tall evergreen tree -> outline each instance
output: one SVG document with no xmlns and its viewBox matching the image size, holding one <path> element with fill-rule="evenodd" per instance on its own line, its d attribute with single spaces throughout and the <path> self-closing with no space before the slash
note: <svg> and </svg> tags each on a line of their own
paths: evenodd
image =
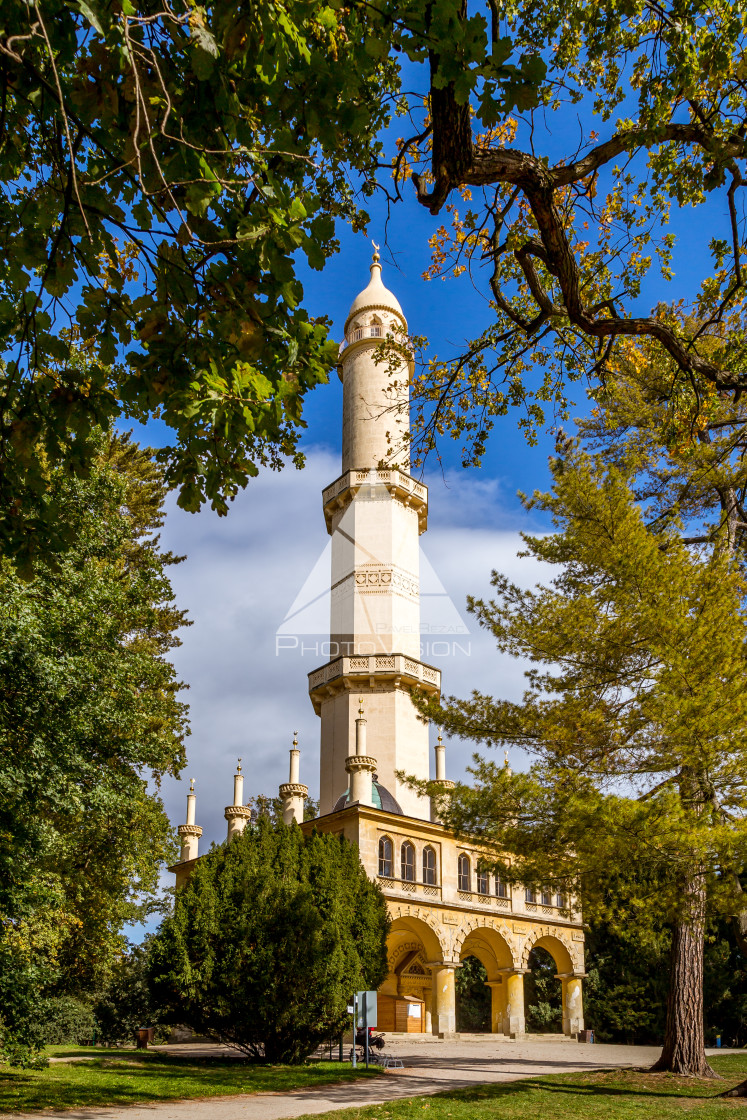
<svg viewBox="0 0 747 1120">
<path fill-rule="evenodd" d="M 173 915 L 165 920 L 152 946 L 150 970 L 156 1002 L 169 1009 L 172 1019 L 234 1044 L 258 1060 L 300 1062 L 321 1042 L 341 1032 L 348 1023 L 346 1008 L 354 991 L 377 988 L 387 974 L 386 939 L 389 924 L 384 898 L 361 867 L 356 848 L 342 837 L 315 834 L 306 838 L 297 826 L 288 827 L 263 816 L 241 835 L 198 860 L 188 884 L 177 893 Z"/>
<path fill-rule="evenodd" d="M 648 525 L 623 472 L 569 448 L 553 464 L 553 490 L 530 503 L 550 514 L 558 531 L 546 536 L 524 536 L 528 555 L 557 568 L 551 583 L 526 592 L 494 572 L 495 600 L 469 602 L 481 624 L 494 635 L 499 649 L 532 662 L 523 699 L 517 703 L 475 693 L 470 700 L 425 705 L 429 715 L 442 721 L 450 732 L 488 744 L 520 744 L 537 760 L 529 773 L 512 775 L 492 762 L 477 760 L 477 788 L 458 787 L 447 817 L 449 825 L 482 837 L 517 856 L 506 874 L 535 883 L 574 884 L 587 914 L 611 917 L 620 922 L 648 919 L 671 931 L 672 957 L 664 1049 L 656 1068 L 710 1076 L 703 1046 L 703 954 L 707 902 L 715 912 L 736 913 L 741 903 L 735 880 L 747 856 L 747 621 L 744 578 L 728 550 L 695 551 L 683 545 L 676 524 L 657 532 Z M 634 877 L 622 876 L 610 891 L 615 866 L 635 869 Z"/>
</svg>

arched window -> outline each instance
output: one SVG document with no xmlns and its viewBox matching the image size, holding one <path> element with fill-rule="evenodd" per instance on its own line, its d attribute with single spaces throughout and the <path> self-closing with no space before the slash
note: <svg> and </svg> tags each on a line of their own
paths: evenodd
<svg viewBox="0 0 747 1120">
<path fill-rule="evenodd" d="M 489 877 L 487 871 L 486 871 L 478 867 L 477 876 L 477 893 L 484 896 L 489 894 Z"/>
<path fill-rule="evenodd" d="M 555 896 L 555 905 L 559 908 L 564 910 L 567 906 L 567 902 L 566 897 L 562 891 L 558 891 Z"/>
<path fill-rule="evenodd" d="M 530 887 L 525 888 L 525 901 L 528 903 L 536 903 L 537 899 L 535 888 Z"/>
<path fill-rule="evenodd" d="M 387 837 L 381 837 L 379 841 L 379 875 L 385 877 L 389 878 L 393 877 L 393 848 L 392 841 Z"/>
<path fill-rule="evenodd" d="M 469 857 L 465 853 L 461 853 L 458 862 L 458 890 L 467 892 L 471 891 L 471 869 Z"/>
<path fill-rule="evenodd" d="M 401 877 L 403 881 L 415 882 L 415 851 L 414 847 L 408 840 L 402 843 L 401 852 Z"/>
<path fill-rule="evenodd" d="M 423 851 L 423 883 L 426 885 L 436 885 L 436 855 L 434 849 L 430 847 L 426 847 Z"/>
<path fill-rule="evenodd" d="M 504 898 L 508 897 L 508 891 L 507 884 L 501 879 L 499 875 L 495 875 L 495 891 L 496 897 Z"/>
<path fill-rule="evenodd" d="M 383 325 L 382 320 L 375 314 L 371 317 L 370 326 L 370 333 L 372 337 L 383 337 Z"/>
<path fill-rule="evenodd" d="M 552 895 L 549 887 L 543 887 L 541 891 L 541 901 L 542 905 L 548 906 L 552 905 Z"/>
</svg>

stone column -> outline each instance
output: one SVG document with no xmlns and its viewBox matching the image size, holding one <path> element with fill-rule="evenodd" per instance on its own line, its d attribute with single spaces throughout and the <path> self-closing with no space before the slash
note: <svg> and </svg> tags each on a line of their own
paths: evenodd
<svg viewBox="0 0 747 1120">
<path fill-rule="evenodd" d="M 504 1033 L 511 1037 L 522 1036 L 525 1032 L 524 985 L 524 970 L 506 973 L 506 1000 L 504 1022 Z"/>
<path fill-rule="evenodd" d="M 455 970 L 460 965 L 435 962 L 431 965 L 432 969 L 432 1033 L 441 1038 L 450 1038 L 455 1036 L 456 1028 Z"/>
<path fill-rule="evenodd" d="M 506 1010 L 506 994 L 507 986 L 501 977 L 500 979 L 493 981 L 488 981 L 487 985 L 491 990 L 491 1033 L 503 1033 Z"/>
<path fill-rule="evenodd" d="M 427 987 L 423 990 L 424 1008 L 424 1033 L 428 1034 L 432 1033 L 432 987 Z"/>
<path fill-rule="evenodd" d="M 563 1033 L 568 1036 L 575 1036 L 584 1029 L 582 986 L 582 976 L 562 975 L 558 977 L 561 981 L 562 989 L 562 1017 Z"/>
</svg>

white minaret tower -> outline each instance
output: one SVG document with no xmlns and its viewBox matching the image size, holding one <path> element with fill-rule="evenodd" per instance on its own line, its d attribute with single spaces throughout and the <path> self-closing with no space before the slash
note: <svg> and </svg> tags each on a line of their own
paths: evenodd
<svg viewBox="0 0 747 1120">
<path fill-rule="evenodd" d="M 320 814 L 331 812 L 354 776 L 347 760 L 356 757 L 357 697 L 365 696 L 367 745 L 364 757 L 376 759 L 379 783 L 394 796 L 405 814 L 428 820 L 430 804 L 402 784 L 394 773 L 399 770 L 427 779 L 429 772 L 428 727 L 419 721 L 410 698 L 410 691 L 440 692 L 440 672 L 420 662 L 419 538 L 427 525 L 427 488 L 409 475 L 409 385 L 413 364 L 407 341 L 407 323 L 397 298 L 383 285 L 378 250 L 374 254 L 368 285 L 354 300 L 347 318 L 338 369 L 343 385 L 343 436 L 342 475 L 323 491 L 325 520 L 332 539 L 330 661 L 309 675 L 310 696 L 321 721 Z M 378 360 L 383 341 L 392 343 L 384 360 Z M 356 792 L 364 779 L 355 766 Z M 374 785 L 371 803 L 378 804 Z"/>
</svg>

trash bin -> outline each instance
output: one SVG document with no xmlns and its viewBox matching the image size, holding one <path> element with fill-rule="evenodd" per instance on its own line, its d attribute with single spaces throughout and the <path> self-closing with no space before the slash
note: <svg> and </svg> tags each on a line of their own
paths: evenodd
<svg viewBox="0 0 747 1120">
<path fill-rule="evenodd" d="M 590 1029 L 586 1029 L 578 1032 L 577 1039 L 579 1043 L 595 1043 L 594 1035 L 594 1031 Z"/>
<path fill-rule="evenodd" d="M 152 1028 L 139 1028 L 136 1032 L 136 1049 L 147 1049 L 149 1043 L 153 1043 L 155 1032 L 155 1028 L 151 1027 Z"/>
</svg>

